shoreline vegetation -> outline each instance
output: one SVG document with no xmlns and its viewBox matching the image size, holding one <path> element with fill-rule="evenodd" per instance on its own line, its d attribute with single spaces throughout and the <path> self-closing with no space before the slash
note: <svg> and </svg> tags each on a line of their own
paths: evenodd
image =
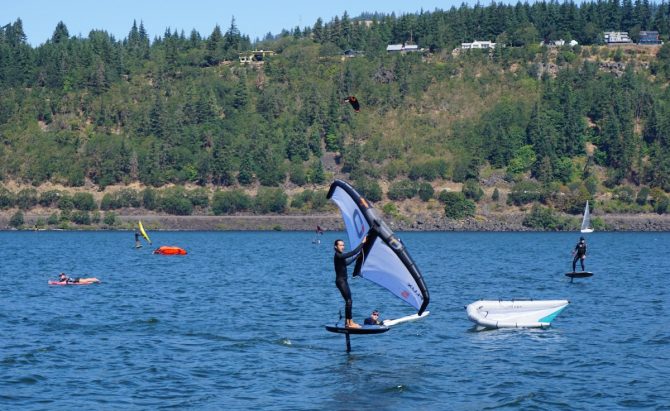
<svg viewBox="0 0 670 411">
<path fill-rule="evenodd" d="M 315 184 L 304 190 L 290 185 L 271 188 L 259 186 L 230 188 L 189 186 L 176 186 L 157 189 L 138 184 L 110 186 L 103 189 L 90 183 L 84 187 L 74 188 L 51 184 L 28 186 L 12 181 L 0 183 L 0 230 L 70 230 L 74 231 L 107 230 L 135 230 L 140 220 L 147 230 L 209 231 L 314 231 L 318 225 L 326 231 L 342 231 L 344 226 L 337 208 L 325 197 L 329 186 Z M 541 186 L 526 181 L 512 185 L 498 176 L 486 179 L 483 184 L 456 183 L 445 180 L 417 183 L 406 181 L 400 183 L 380 181 L 375 191 L 363 184 L 364 193 L 394 231 L 486 231 L 493 232 L 536 231 L 579 231 L 584 203 L 589 197 L 542 191 Z M 596 231 L 670 231 L 670 214 L 657 211 L 662 203 L 643 189 L 637 194 L 632 189 L 612 195 L 599 194 L 591 204 L 593 225 Z M 347 178 L 329 170 L 327 178 Z M 554 200 L 543 205 L 543 196 Z"/>
<path fill-rule="evenodd" d="M 102 222 L 85 225 L 70 224 L 48 225 L 40 226 L 37 222 L 44 214 L 28 212 L 24 214 L 24 223 L 18 230 L 28 231 L 37 230 L 55 231 L 60 230 L 76 231 L 97 230 L 134 230 L 137 226 L 137 222 L 141 220 L 147 230 L 154 231 L 164 230 L 169 231 L 314 231 L 317 224 L 326 231 L 343 231 L 344 227 L 339 214 L 327 213 L 322 214 L 260 215 L 227 215 L 223 216 L 201 215 L 182 216 L 154 214 L 138 214 L 135 209 L 131 212 L 115 214 L 115 224 L 109 225 Z M 484 232 L 579 231 L 572 226 L 563 228 L 547 229 L 529 227 L 523 223 L 528 213 L 492 213 L 487 216 L 479 215 L 461 220 L 447 219 L 437 213 L 406 216 L 399 218 L 387 217 L 390 227 L 397 231 L 445 231 Z M 670 231 L 670 216 L 650 213 L 643 214 L 608 214 L 597 216 L 601 221 L 601 228 L 597 231 Z M 12 212 L 0 212 L 0 230 L 5 231 L 18 229 L 10 225 Z M 574 215 L 565 218 L 576 218 Z"/>
</svg>

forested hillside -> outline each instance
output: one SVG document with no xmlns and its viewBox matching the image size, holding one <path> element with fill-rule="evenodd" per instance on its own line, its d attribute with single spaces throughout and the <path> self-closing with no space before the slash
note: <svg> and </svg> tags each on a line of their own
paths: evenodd
<svg viewBox="0 0 670 411">
<path fill-rule="evenodd" d="M 34 48 L 27 43 L 20 19 L 0 27 L 0 209 L 60 208 L 68 219 L 74 209 L 83 221 L 90 211 L 134 207 L 176 214 L 207 213 L 318 211 L 325 207 L 324 190 L 332 177 L 347 178 L 392 215 L 398 203 L 408 199 L 439 205 L 450 218 L 473 216 L 485 201 L 499 209 L 536 203 L 530 224 L 557 224 L 552 212 L 579 213 L 588 198 L 607 212 L 667 212 L 670 187 L 670 46 L 603 46 L 602 31 L 627 30 L 635 41 L 641 30 L 657 30 L 666 41 L 670 32 L 670 4 L 620 2 L 495 4 L 400 16 L 390 15 L 343 16 L 307 27 L 288 30 L 254 43 L 237 29 L 234 19 L 226 31 L 216 26 L 210 34 L 166 30 L 163 36 L 149 40 L 142 23 L 133 23 L 126 38 L 117 40 L 104 31 L 92 31 L 86 38 L 70 36 L 64 22 L 57 25 L 50 40 Z M 259 63 L 240 64 L 238 54 L 256 49 L 276 52 Z M 462 43 L 477 40 L 496 41 L 496 49 L 453 52 Z M 387 54 L 386 45 L 411 42 L 425 50 L 406 54 Z M 544 47 L 539 43 L 577 39 L 578 47 Z M 356 95 L 361 105 L 359 113 L 343 100 Z M 344 58 L 344 50 L 359 52 Z"/>
</svg>

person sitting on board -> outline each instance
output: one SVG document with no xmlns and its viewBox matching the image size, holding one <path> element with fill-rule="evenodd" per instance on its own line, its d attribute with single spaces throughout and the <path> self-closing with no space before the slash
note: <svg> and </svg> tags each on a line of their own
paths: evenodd
<svg viewBox="0 0 670 411">
<path fill-rule="evenodd" d="M 584 261 L 586 257 L 587 247 L 584 236 L 582 236 L 576 246 L 573 252 L 574 257 L 572 265 L 573 272 L 575 272 L 576 267 L 576 263 L 578 259 L 580 260 L 582 272 L 585 270 Z"/>
<path fill-rule="evenodd" d="M 376 310 L 374 310 L 369 317 L 364 320 L 364 325 L 382 325 L 382 321 L 379 318 L 379 312 Z"/>
<path fill-rule="evenodd" d="M 344 252 L 345 245 L 343 240 L 339 239 L 335 240 L 334 245 L 334 267 L 336 275 L 336 285 L 345 301 L 345 327 L 350 328 L 360 328 L 361 326 L 353 321 L 352 316 L 352 298 L 350 289 L 348 283 L 347 265 L 351 264 L 358 256 L 367 239 L 367 235 L 358 246 L 353 250 L 347 253 Z"/>
<path fill-rule="evenodd" d="M 59 275 L 59 280 L 60 282 L 71 283 L 77 283 L 79 282 L 79 278 L 71 278 L 66 275 L 66 274 L 61 272 Z"/>
</svg>

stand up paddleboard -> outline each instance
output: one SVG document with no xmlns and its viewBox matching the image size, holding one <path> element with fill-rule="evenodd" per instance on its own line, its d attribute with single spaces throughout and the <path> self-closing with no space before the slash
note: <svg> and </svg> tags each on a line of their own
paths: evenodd
<svg viewBox="0 0 670 411">
<path fill-rule="evenodd" d="M 569 272 L 565 274 L 566 276 L 571 278 L 571 281 L 572 283 L 575 278 L 584 278 L 593 276 L 593 273 L 591 272 Z"/>
<path fill-rule="evenodd" d="M 325 325 L 326 330 L 335 333 L 345 334 L 349 335 L 378 334 L 386 332 L 390 330 L 390 328 L 386 326 L 382 325 L 363 325 L 359 328 L 346 328 L 342 323 L 338 323 L 334 325 Z"/>
<path fill-rule="evenodd" d="M 389 319 L 383 320 L 381 325 L 362 325 L 361 328 L 347 328 L 339 321 L 333 325 L 325 325 L 326 330 L 334 333 L 349 334 L 379 334 L 390 330 L 391 327 L 402 323 L 414 321 L 421 319 L 429 315 L 431 311 L 426 311 L 421 315 L 415 314 L 395 319 Z"/>
<path fill-rule="evenodd" d="M 574 278 L 584 278 L 593 276 L 593 273 L 591 272 L 570 272 L 565 274 L 567 277 Z"/>
<path fill-rule="evenodd" d="M 85 285 L 98 284 L 102 281 L 96 278 L 81 278 L 78 282 L 74 282 L 58 281 L 50 280 L 49 279 L 48 284 L 54 286 L 72 286 Z"/>
</svg>

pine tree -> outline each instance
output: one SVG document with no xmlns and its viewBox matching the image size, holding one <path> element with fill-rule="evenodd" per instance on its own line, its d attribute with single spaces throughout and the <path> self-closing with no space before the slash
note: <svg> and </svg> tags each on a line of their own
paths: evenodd
<svg viewBox="0 0 670 411">
<path fill-rule="evenodd" d="M 52 36 L 51 41 L 55 44 L 57 44 L 68 40 L 69 38 L 69 33 L 67 28 L 65 24 L 61 21 L 59 21 Z"/>
</svg>

